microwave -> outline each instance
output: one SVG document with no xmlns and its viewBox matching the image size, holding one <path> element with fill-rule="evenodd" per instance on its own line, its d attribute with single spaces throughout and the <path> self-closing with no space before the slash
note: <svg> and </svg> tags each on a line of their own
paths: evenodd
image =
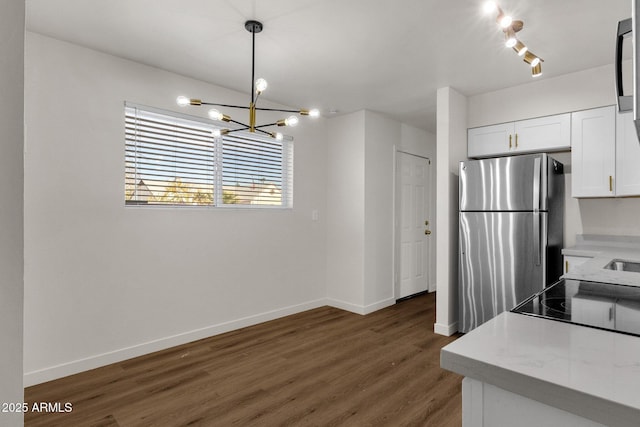
<svg viewBox="0 0 640 427">
<path fill-rule="evenodd" d="M 640 59 L 640 46 L 638 42 L 638 30 L 640 7 L 640 0 L 632 0 L 632 17 L 618 23 L 616 46 L 615 71 L 615 83 L 617 95 L 617 104 L 619 112 L 632 111 L 636 131 L 640 138 L 640 71 L 638 68 L 638 62 Z"/>
</svg>

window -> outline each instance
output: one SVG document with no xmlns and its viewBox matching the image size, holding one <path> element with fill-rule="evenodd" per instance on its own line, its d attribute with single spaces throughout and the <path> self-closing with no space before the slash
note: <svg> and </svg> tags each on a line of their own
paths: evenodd
<svg viewBox="0 0 640 427">
<path fill-rule="evenodd" d="M 292 169 L 293 149 L 291 141 L 280 141 L 247 132 L 236 132 L 217 138 L 213 136 L 214 124 L 203 119 L 127 104 L 125 110 L 125 205 L 211 206 L 262 207 L 292 207 Z"/>
</svg>

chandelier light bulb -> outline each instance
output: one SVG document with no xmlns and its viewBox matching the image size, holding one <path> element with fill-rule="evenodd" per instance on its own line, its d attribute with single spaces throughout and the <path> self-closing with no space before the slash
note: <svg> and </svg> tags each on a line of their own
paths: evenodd
<svg viewBox="0 0 640 427">
<path fill-rule="evenodd" d="M 256 87 L 256 91 L 259 93 L 263 92 L 267 87 L 268 85 L 266 80 L 262 78 L 258 78 L 255 83 Z"/>
<path fill-rule="evenodd" d="M 298 117 L 293 115 L 291 116 L 290 116 L 286 119 L 285 120 L 285 124 L 286 126 L 293 127 L 297 125 L 299 121 Z"/>
<path fill-rule="evenodd" d="M 221 135 L 221 130 L 218 128 L 217 128 L 213 130 L 213 136 L 216 137 L 220 137 Z"/>
<path fill-rule="evenodd" d="M 531 67 L 533 68 L 540 64 L 540 58 L 536 57 L 531 61 Z"/>
<path fill-rule="evenodd" d="M 274 137 L 276 140 L 281 141 L 282 141 L 284 137 L 282 133 L 278 132 L 275 132 Z"/>
<path fill-rule="evenodd" d="M 319 117 L 320 115 L 320 111 L 317 109 L 311 109 L 309 112 L 309 116 L 315 118 Z"/>
<path fill-rule="evenodd" d="M 176 100 L 177 104 L 180 106 L 186 106 L 190 104 L 190 99 L 184 96 L 178 96 Z"/>
<path fill-rule="evenodd" d="M 505 34 L 506 42 L 505 40 L 505 45 L 507 48 L 511 48 L 515 46 L 518 42 L 514 31 L 510 29 Z"/>
<path fill-rule="evenodd" d="M 497 11 L 498 7 L 496 2 L 494 1 L 486 1 L 483 6 L 483 10 L 485 14 L 490 14 L 496 11 Z"/>
<path fill-rule="evenodd" d="M 216 109 L 212 109 L 208 111 L 208 113 L 209 117 L 213 120 L 222 120 L 223 116 L 223 114 L 219 111 Z"/>
</svg>

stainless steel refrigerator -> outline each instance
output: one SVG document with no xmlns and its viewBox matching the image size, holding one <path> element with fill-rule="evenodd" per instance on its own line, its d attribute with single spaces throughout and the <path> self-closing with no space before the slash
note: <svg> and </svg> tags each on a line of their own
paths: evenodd
<svg viewBox="0 0 640 427">
<path fill-rule="evenodd" d="M 562 164 L 544 153 L 460 162 L 459 173 L 459 331 L 467 332 L 504 311 L 512 309 L 519 303 L 558 279 L 562 274 L 563 220 L 564 214 L 564 173 Z"/>
</svg>

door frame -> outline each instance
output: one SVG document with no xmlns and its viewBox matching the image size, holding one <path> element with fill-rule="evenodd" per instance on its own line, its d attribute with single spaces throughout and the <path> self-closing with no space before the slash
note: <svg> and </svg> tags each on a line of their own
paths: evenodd
<svg viewBox="0 0 640 427">
<path fill-rule="evenodd" d="M 428 161 L 429 165 L 427 178 L 429 182 L 425 199 L 428 204 L 429 226 L 432 232 L 431 238 L 427 240 L 428 249 L 427 266 L 428 271 L 427 284 L 427 292 L 431 293 L 436 291 L 434 250 L 436 235 L 436 224 L 434 200 L 433 199 L 434 180 L 433 164 L 430 158 L 424 155 L 394 146 L 393 161 L 393 221 L 392 225 L 393 245 L 392 258 L 393 271 L 392 292 L 394 299 L 398 300 L 399 290 L 399 273 L 400 267 L 399 262 L 400 258 L 399 254 L 400 248 L 399 216 L 400 198 L 401 193 L 398 188 L 399 183 L 398 174 L 398 155 L 404 154 L 424 159 Z"/>
</svg>

